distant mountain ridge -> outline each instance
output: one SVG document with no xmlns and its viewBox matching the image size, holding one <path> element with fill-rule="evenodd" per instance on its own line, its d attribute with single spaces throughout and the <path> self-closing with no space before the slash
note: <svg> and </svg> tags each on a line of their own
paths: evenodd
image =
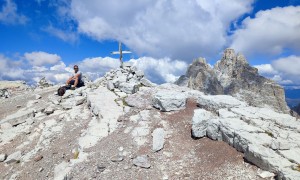
<svg viewBox="0 0 300 180">
<path fill-rule="evenodd" d="M 284 90 L 278 83 L 259 75 L 257 69 L 249 65 L 245 57 L 239 53 L 237 55 L 233 49 L 226 49 L 221 60 L 218 61 L 212 69 L 203 58 L 196 59 L 189 67 L 185 75 L 182 76 L 174 83 L 181 86 L 186 86 L 193 89 L 202 91 L 207 94 L 211 94 L 215 95 L 222 94 L 231 95 L 245 101 L 251 105 L 259 107 L 269 106 L 280 112 L 289 113 L 290 110 L 286 103 Z"/>
</svg>

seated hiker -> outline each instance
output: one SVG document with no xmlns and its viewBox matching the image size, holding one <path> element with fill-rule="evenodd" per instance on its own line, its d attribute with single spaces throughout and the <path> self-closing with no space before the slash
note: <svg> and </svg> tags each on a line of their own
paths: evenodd
<svg viewBox="0 0 300 180">
<path fill-rule="evenodd" d="M 67 80 L 66 84 L 69 86 L 71 85 L 71 89 L 74 90 L 74 89 L 79 87 L 84 86 L 84 82 L 82 80 L 82 74 L 79 70 L 78 66 L 76 65 L 74 65 L 74 75 Z"/>
</svg>

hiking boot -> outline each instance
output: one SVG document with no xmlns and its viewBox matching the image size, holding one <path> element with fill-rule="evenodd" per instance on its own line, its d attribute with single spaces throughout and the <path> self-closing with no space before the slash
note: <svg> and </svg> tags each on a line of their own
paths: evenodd
<svg viewBox="0 0 300 180">
<path fill-rule="evenodd" d="M 72 87 L 69 89 L 74 90 L 77 88 L 72 86 Z"/>
</svg>

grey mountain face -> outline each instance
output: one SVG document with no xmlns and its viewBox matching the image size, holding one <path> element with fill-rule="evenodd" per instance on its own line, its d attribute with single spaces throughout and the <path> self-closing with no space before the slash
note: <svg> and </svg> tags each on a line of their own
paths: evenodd
<svg viewBox="0 0 300 180">
<path fill-rule="evenodd" d="M 247 102 L 251 105 L 261 107 L 267 105 L 278 111 L 288 113 L 289 109 L 285 101 L 284 89 L 273 81 L 259 75 L 257 69 L 250 66 L 244 56 L 241 54 L 236 55 L 233 49 L 226 49 L 221 60 L 218 61 L 213 68 L 212 68 L 201 58 L 195 60 L 188 68 L 186 75 L 180 77 L 175 83 L 176 84 L 182 86 L 187 86 L 193 89 L 202 91 L 204 93 L 213 95 L 220 94 L 232 95 Z"/>
</svg>

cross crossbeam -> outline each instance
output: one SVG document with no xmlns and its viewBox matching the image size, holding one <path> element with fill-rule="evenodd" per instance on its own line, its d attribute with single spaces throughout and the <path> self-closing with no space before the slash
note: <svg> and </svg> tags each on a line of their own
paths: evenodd
<svg viewBox="0 0 300 180">
<path fill-rule="evenodd" d="M 122 51 L 122 44 L 123 43 L 119 42 L 119 51 L 114 51 L 110 53 L 114 55 L 117 54 L 121 55 L 119 57 L 120 63 L 120 67 L 123 68 L 123 62 L 122 57 L 123 59 L 123 54 L 129 54 L 133 52 L 129 51 Z"/>
</svg>

